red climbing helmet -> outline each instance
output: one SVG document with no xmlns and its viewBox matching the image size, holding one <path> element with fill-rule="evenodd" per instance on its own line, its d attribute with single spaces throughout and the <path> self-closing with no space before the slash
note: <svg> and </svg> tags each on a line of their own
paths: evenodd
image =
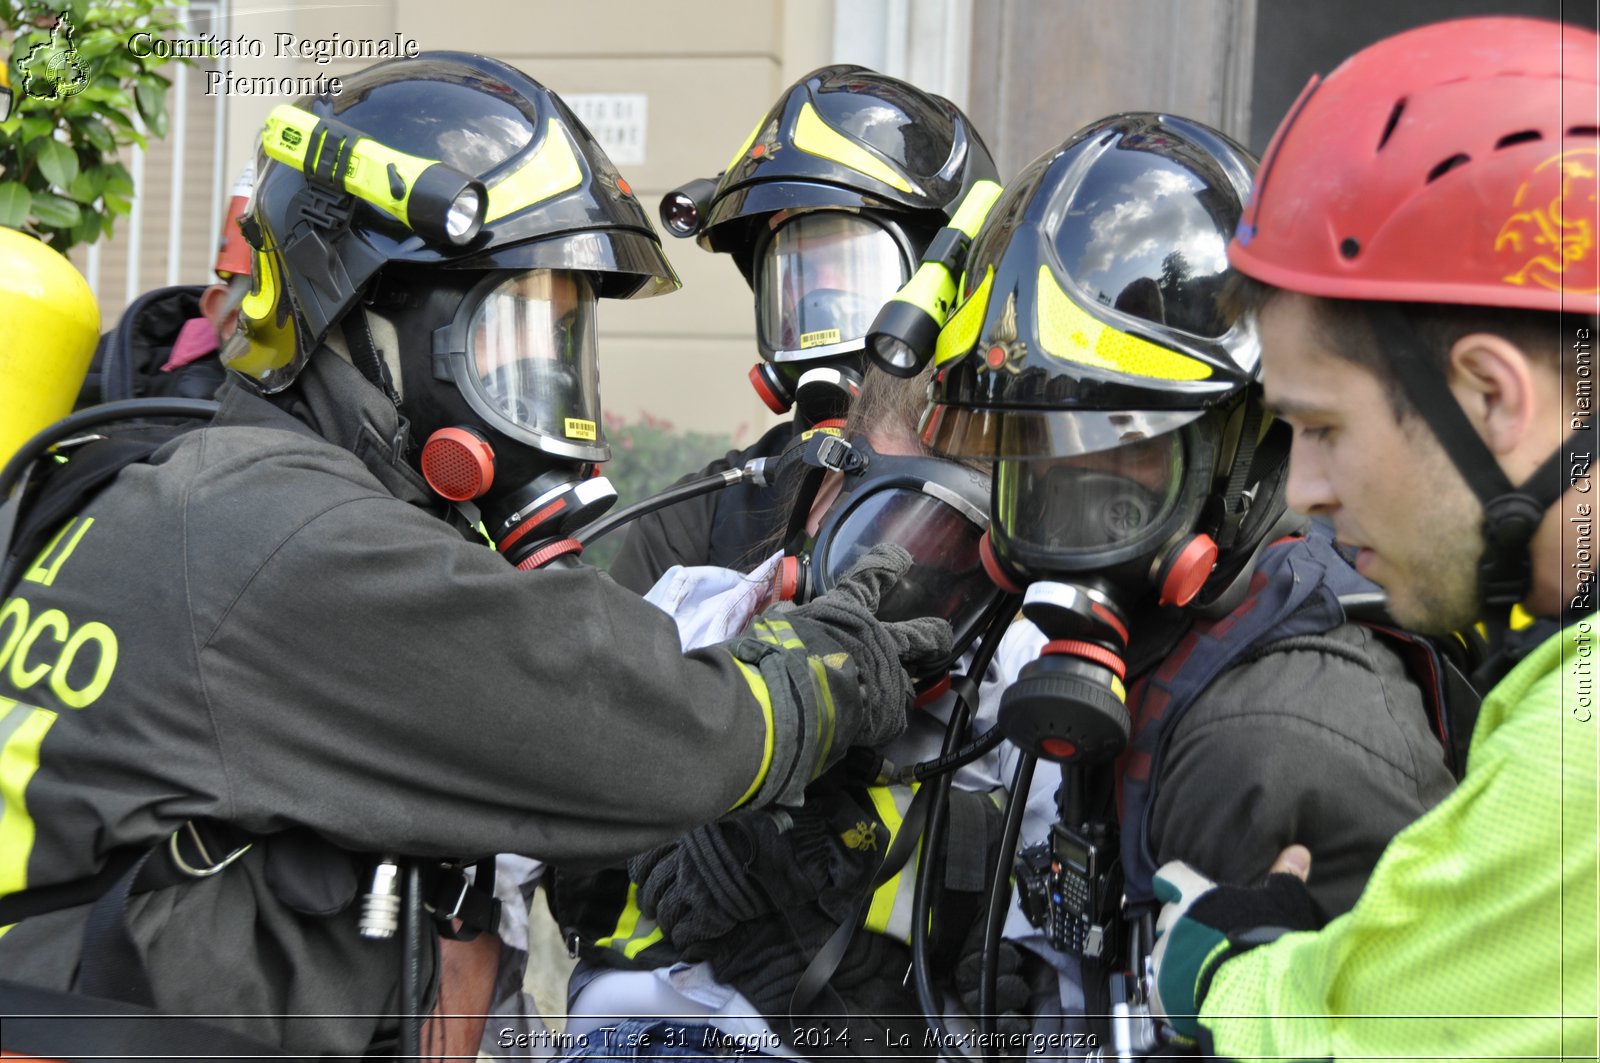
<svg viewBox="0 0 1600 1063">
<path fill-rule="evenodd" d="M 1599 37 L 1586 27 L 1527 18 L 1484 17 L 1448 21 L 1415 29 L 1373 44 L 1304 89 L 1269 145 L 1228 258 L 1239 271 L 1279 288 L 1325 297 L 1466 304 L 1593 313 L 1600 288 L 1600 201 Z"/>
</svg>

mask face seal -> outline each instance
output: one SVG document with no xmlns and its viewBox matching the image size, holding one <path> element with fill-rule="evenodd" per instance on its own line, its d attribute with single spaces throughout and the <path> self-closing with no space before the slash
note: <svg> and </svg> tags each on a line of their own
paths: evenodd
<svg viewBox="0 0 1600 1063">
<path fill-rule="evenodd" d="M 599 426 L 600 399 L 596 349 L 594 290 L 585 275 L 571 271 L 533 270 L 490 276 L 467 293 L 452 323 L 434 334 L 434 378 L 451 382 L 487 427 L 554 457 L 582 461 L 604 461 L 610 456 Z"/>
<path fill-rule="evenodd" d="M 954 635 L 952 655 L 914 679 L 942 679 L 987 623 L 1002 595 L 987 575 L 979 547 L 988 527 L 989 477 L 959 463 L 929 457 L 877 454 L 863 441 L 849 442 L 819 433 L 812 483 L 820 484 L 822 470 L 831 466 L 845 475 L 840 493 L 821 518 L 815 536 L 806 537 L 803 525 L 817 491 L 802 489 L 796 509 L 785 567 L 786 596 L 804 602 L 835 587 L 860 557 L 880 542 L 903 546 L 913 557 L 913 565 L 882 597 L 876 615 L 886 622 L 936 615 L 950 621 Z M 840 460 L 838 453 L 848 453 L 851 460 Z"/>
<path fill-rule="evenodd" d="M 753 282 L 757 308 L 757 340 L 763 357 L 772 362 L 806 361 L 860 351 L 876 313 L 907 278 L 907 253 L 890 231 L 859 215 L 831 211 L 801 214 L 779 224 L 758 254 Z"/>
<path fill-rule="evenodd" d="M 996 464 L 992 538 L 999 561 L 1024 581 L 1076 577 L 1094 572 L 1118 586 L 1131 603 L 1142 600 L 1172 540 L 1193 528 L 1209 493 L 1218 450 L 1209 418 L 1191 426 L 1108 450 L 1028 459 L 1003 459 Z"/>
</svg>

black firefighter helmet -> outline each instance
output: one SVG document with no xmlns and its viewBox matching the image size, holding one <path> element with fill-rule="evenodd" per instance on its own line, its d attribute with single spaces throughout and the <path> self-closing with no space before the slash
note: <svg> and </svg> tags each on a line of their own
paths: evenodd
<svg viewBox="0 0 1600 1063">
<path fill-rule="evenodd" d="M 997 458 L 990 539 L 1003 570 L 1022 581 L 1094 572 L 1136 586 L 1160 588 L 1162 600 L 1181 605 L 1194 598 L 1214 569 L 1236 573 L 1282 510 L 1280 483 L 1287 452 L 1260 406 L 1259 349 L 1252 325 L 1225 312 L 1226 249 L 1248 193 L 1255 160 L 1228 137 L 1195 121 L 1139 112 L 1096 121 L 1029 165 L 998 199 L 972 244 L 955 308 L 938 337 L 933 404 L 923 420 L 922 439 L 940 454 Z"/>
<path fill-rule="evenodd" d="M 363 369 L 401 404 L 419 438 L 446 424 L 470 421 L 519 445 L 565 460 L 595 462 L 610 456 L 600 426 L 593 321 L 595 297 L 634 298 L 670 291 L 679 286 L 649 219 L 597 142 L 559 97 L 512 66 L 475 54 L 439 52 L 382 63 L 344 79 L 341 96 L 304 98 L 275 110 L 267 125 L 246 232 L 254 248 L 254 287 L 241 307 L 240 332 L 222 353 L 226 366 L 264 394 L 285 389 L 340 324 L 348 340 L 353 319 L 381 317 L 391 326 L 398 366 L 382 358 Z"/>
<path fill-rule="evenodd" d="M 876 311 L 909 276 L 928 243 L 977 180 L 996 180 L 996 168 L 984 143 L 960 109 L 946 99 L 860 66 L 836 65 L 817 69 L 796 81 L 756 124 L 682 234 L 697 233 L 702 248 L 730 255 L 754 291 L 759 352 L 768 363 L 803 363 L 860 354 Z"/>
</svg>

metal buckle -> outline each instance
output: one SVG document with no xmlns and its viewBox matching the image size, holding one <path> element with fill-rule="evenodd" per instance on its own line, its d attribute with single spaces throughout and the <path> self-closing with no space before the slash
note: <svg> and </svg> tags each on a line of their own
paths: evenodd
<svg viewBox="0 0 1600 1063">
<path fill-rule="evenodd" d="M 450 911 L 441 914 L 437 908 L 432 909 L 439 918 L 450 920 L 458 918 L 463 904 L 468 892 L 472 885 L 465 875 L 457 871 L 456 873 L 460 878 L 460 889 Z"/>
<path fill-rule="evenodd" d="M 214 859 L 205 846 L 192 820 L 169 837 L 169 854 L 174 864 L 182 873 L 195 878 L 202 878 L 214 875 L 233 863 L 252 847 L 253 843 L 248 843 L 236 849 L 219 861 Z M 201 858 L 210 866 L 199 868 L 190 865 L 180 854 L 179 837 L 186 829 Z"/>
</svg>

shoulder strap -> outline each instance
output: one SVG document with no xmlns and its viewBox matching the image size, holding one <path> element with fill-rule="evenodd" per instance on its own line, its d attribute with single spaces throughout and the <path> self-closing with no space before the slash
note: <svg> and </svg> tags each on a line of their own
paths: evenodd
<svg viewBox="0 0 1600 1063">
<path fill-rule="evenodd" d="M 1463 777 L 1472 734 L 1481 704 L 1481 696 L 1464 673 L 1431 638 L 1386 625 L 1358 620 L 1399 655 L 1422 691 L 1431 729 L 1444 748 L 1447 766 L 1458 781 Z"/>
<path fill-rule="evenodd" d="M 1323 633 L 1344 620 L 1338 601 L 1345 575 L 1360 582 L 1326 542 L 1313 536 L 1276 543 L 1263 552 L 1244 599 L 1225 617 L 1195 624 L 1153 672 L 1139 678 L 1130 690 L 1129 703 L 1133 727 L 1129 745 L 1118 764 L 1120 843 L 1126 896 L 1130 904 L 1146 904 L 1154 900 L 1152 880 L 1157 867 L 1150 839 L 1150 822 L 1168 739 L 1185 713 L 1217 677 L 1258 646 L 1284 638 Z"/>
</svg>

